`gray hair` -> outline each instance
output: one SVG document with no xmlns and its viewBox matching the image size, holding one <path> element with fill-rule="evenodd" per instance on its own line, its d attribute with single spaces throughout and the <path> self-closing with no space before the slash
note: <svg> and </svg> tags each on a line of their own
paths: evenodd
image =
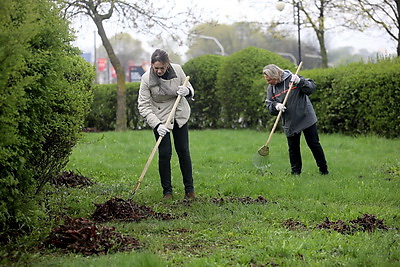
<svg viewBox="0 0 400 267">
<path fill-rule="evenodd" d="M 263 69 L 263 74 L 267 75 L 268 77 L 278 79 L 276 80 L 281 81 L 284 71 L 280 68 L 274 64 L 268 64 L 270 65 L 266 65 Z"/>
</svg>

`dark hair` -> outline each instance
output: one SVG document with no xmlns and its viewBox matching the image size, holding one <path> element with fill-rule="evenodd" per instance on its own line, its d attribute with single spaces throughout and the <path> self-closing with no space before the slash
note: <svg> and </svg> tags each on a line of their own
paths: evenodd
<svg viewBox="0 0 400 267">
<path fill-rule="evenodd" d="M 156 49 L 153 53 L 151 57 L 151 62 L 152 64 L 156 62 L 167 63 L 169 64 L 170 63 L 170 59 L 169 58 L 168 53 L 161 49 Z"/>
</svg>

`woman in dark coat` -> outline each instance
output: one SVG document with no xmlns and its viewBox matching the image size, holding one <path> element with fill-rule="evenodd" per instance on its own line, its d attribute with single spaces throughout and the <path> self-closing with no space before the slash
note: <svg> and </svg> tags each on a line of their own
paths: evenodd
<svg viewBox="0 0 400 267">
<path fill-rule="evenodd" d="M 287 138 L 289 150 L 289 155 L 291 167 L 291 173 L 298 176 L 302 170 L 302 161 L 300 147 L 300 142 L 301 132 L 303 132 L 308 146 L 311 150 L 318 167 L 321 174 L 325 175 L 329 173 L 328 168 L 323 149 L 320 143 L 316 124 L 317 118 L 311 102 L 308 96 L 316 90 L 316 85 L 313 80 L 302 77 L 292 73 L 288 70 L 284 70 L 273 64 L 264 67 L 263 72 L 265 78 L 268 83 L 266 105 L 271 115 L 278 115 L 279 111 L 282 111 L 282 126 Z M 288 91 L 290 82 L 295 83 L 289 95 L 286 106 L 282 104 Z"/>
</svg>

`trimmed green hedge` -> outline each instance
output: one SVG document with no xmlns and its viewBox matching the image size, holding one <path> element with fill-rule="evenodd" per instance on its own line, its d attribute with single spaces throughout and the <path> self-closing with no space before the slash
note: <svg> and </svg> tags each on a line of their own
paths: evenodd
<svg viewBox="0 0 400 267">
<path fill-rule="evenodd" d="M 190 120 L 190 128 L 194 129 L 217 128 L 220 123 L 221 103 L 217 95 L 216 81 L 218 72 L 225 57 L 216 55 L 204 55 L 188 61 L 183 67 L 186 74 L 190 76 L 190 83 L 194 86 L 195 92 L 194 101 L 190 103 L 192 112 Z"/>
<path fill-rule="evenodd" d="M 292 69 L 296 67 L 289 61 L 274 53 L 263 49 L 252 47 L 248 47 L 231 55 L 225 59 L 218 73 L 216 84 L 218 98 L 221 103 L 220 126 L 226 128 L 244 128 L 265 127 L 268 123 L 268 117 L 264 102 L 266 95 L 266 90 L 267 84 L 263 75 L 262 70 L 264 66 L 272 63 L 284 68 Z M 196 89 L 201 91 L 201 88 Z"/>
<path fill-rule="evenodd" d="M 106 131 L 115 130 L 117 98 L 117 84 L 112 84 L 100 85 L 94 85 L 94 98 L 90 110 L 91 110 L 85 121 L 85 128 L 93 128 L 93 130 L 102 131 Z M 127 111 L 128 129 L 139 129 L 146 128 L 147 126 L 144 119 L 140 115 L 137 107 L 138 93 L 140 85 L 140 82 L 136 82 L 132 83 L 126 83 L 127 105 Z"/>
<path fill-rule="evenodd" d="M 349 135 L 364 134 L 375 134 L 390 138 L 399 137 L 400 117 L 399 93 L 400 83 L 400 58 L 380 60 L 376 63 L 354 63 L 346 66 L 324 69 L 301 70 L 300 75 L 315 80 L 318 89 L 310 96 L 319 119 L 318 126 L 322 133 L 341 133 Z M 200 56 L 187 62 L 183 67 L 195 89 L 195 101 L 191 102 L 192 112 L 190 123 L 191 129 L 218 128 L 247 128 L 260 129 L 271 128 L 276 118 L 269 115 L 264 103 L 267 85 L 262 73 L 262 68 L 266 65 L 272 63 L 295 72 L 296 66 L 280 56 L 268 51 L 252 47 L 249 47 L 226 57 L 211 55 Z M 95 100 L 92 113 L 87 120 L 87 126 L 96 127 L 100 130 L 114 130 L 116 97 L 116 85 L 98 85 L 95 94 Z M 139 83 L 127 84 L 128 102 L 128 112 L 129 128 L 134 129 L 142 129 L 147 125 L 137 112 L 137 94 L 139 87 Z M 277 131 L 281 131 L 281 127 L 277 127 Z"/>
<path fill-rule="evenodd" d="M 350 135 L 363 134 L 375 134 L 390 138 L 399 137 L 400 129 L 400 58 L 394 59 L 384 59 L 380 60 L 376 63 L 355 63 L 345 66 L 341 66 L 334 69 L 321 69 L 309 70 L 302 72 L 302 76 L 307 76 L 315 80 L 318 86 L 318 90 L 310 97 L 316 110 L 319 121 L 318 125 L 323 132 L 330 133 L 341 133 Z"/>
</svg>

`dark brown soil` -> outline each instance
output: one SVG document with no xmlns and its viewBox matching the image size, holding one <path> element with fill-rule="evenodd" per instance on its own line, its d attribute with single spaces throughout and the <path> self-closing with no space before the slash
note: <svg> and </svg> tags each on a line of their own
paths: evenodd
<svg viewBox="0 0 400 267">
<path fill-rule="evenodd" d="M 327 218 L 323 222 L 316 225 L 314 229 L 324 229 L 338 232 L 342 234 L 352 234 L 359 231 L 366 232 L 372 232 L 376 230 L 385 230 L 385 231 L 389 230 L 389 227 L 385 225 L 383 220 L 377 219 L 374 215 L 368 214 L 364 214 L 364 215 L 354 220 L 344 221 L 342 220 L 332 221 Z M 308 228 L 302 223 L 291 218 L 283 222 L 283 226 L 290 230 L 304 230 Z"/>
<path fill-rule="evenodd" d="M 357 219 L 346 222 L 341 220 L 334 221 L 330 221 L 328 218 L 323 222 L 317 225 L 315 229 L 324 229 L 333 230 L 343 234 L 351 234 L 358 231 L 367 232 L 371 232 L 377 230 L 385 230 L 386 232 L 390 228 L 384 224 L 383 220 L 377 219 L 374 215 L 368 214 L 364 214 L 362 217 L 358 217 Z"/>
<path fill-rule="evenodd" d="M 98 222 L 117 221 L 134 221 L 138 222 L 144 219 L 150 218 L 150 217 L 163 220 L 170 220 L 176 218 L 172 215 L 163 213 L 156 212 L 151 208 L 146 206 L 142 206 L 135 203 L 131 200 L 126 200 L 119 198 L 113 198 L 103 203 L 94 205 L 97 207 L 91 217 L 94 220 Z"/>
<path fill-rule="evenodd" d="M 65 217 L 65 223 L 52 229 L 48 237 L 43 244 L 47 247 L 53 247 L 61 249 L 64 251 L 69 252 L 81 253 L 85 255 L 100 254 L 106 254 L 111 252 L 126 251 L 140 248 L 140 244 L 138 240 L 130 236 L 124 236 L 121 234 L 114 231 L 115 227 L 109 227 L 99 226 L 92 222 L 84 218 L 73 219 L 69 217 Z"/>
<path fill-rule="evenodd" d="M 211 198 L 211 202 L 216 203 L 214 204 L 219 204 L 231 202 L 238 203 L 247 204 L 251 204 L 256 203 L 265 204 L 269 202 L 268 200 L 261 196 L 257 197 L 259 198 L 254 199 L 250 197 L 228 197 L 222 198 L 224 197 L 216 198 Z"/>
<path fill-rule="evenodd" d="M 295 219 L 290 218 L 282 223 L 282 225 L 286 228 L 290 230 L 304 230 L 308 228 L 302 223 L 302 222 L 294 220 Z"/>
<path fill-rule="evenodd" d="M 51 181 L 54 186 L 58 187 L 62 186 L 71 187 L 84 187 L 89 186 L 95 184 L 90 178 L 75 173 L 71 171 L 63 171 L 59 176 L 55 178 Z"/>
</svg>

